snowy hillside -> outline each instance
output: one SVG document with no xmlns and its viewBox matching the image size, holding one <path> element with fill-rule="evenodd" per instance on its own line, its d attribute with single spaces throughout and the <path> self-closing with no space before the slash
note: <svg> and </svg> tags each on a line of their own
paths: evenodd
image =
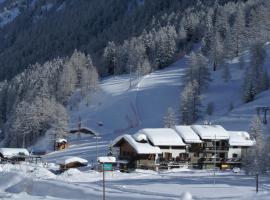
<svg viewBox="0 0 270 200">
<path fill-rule="evenodd" d="M 100 90 L 96 92 L 94 96 L 84 98 L 77 107 L 71 111 L 71 126 L 76 126 L 80 116 L 83 125 L 106 134 L 110 134 L 112 138 L 123 132 L 133 132 L 139 129 L 149 127 L 163 127 L 163 121 L 164 115 L 168 107 L 174 108 L 177 114 L 180 102 L 180 93 L 183 88 L 183 75 L 186 68 L 187 55 L 166 69 L 157 71 L 137 79 L 132 79 L 132 87 L 129 89 L 129 76 L 125 75 L 107 78 L 101 81 Z M 237 58 L 229 63 L 229 67 L 232 77 L 230 81 L 226 82 L 222 79 L 223 69 L 217 71 L 212 73 L 209 87 L 202 95 L 203 106 L 202 111 L 204 116 L 200 121 L 208 120 L 217 124 L 224 125 L 227 130 L 248 130 L 248 125 L 252 116 L 256 114 L 256 106 L 269 105 L 270 92 L 267 91 L 258 95 L 254 101 L 245 105 L 241 98 L 241 87 L 243 83 L 242 77 L 245 69 L 240 69 L 238 60 Z M 205 112 L 207 104 L 213 102 L 214 106 L 213 116 L 207 116 Z M 270 48 L 267 44 L 268 56 L 265 64 L 266 68 L 270 62 Z M 103 127 L 98 127 L 97 122 L 103 122 Z M 246 53 L 246 65 L 248 65 L 248 53 Z M 73 97 L 72 101 L 81 101 L 77 98 Z"/>
<path fill-rule="evenodd" d="M 123 132 L 127 132 L 144 127 L 161 127 L 163 122 L 163 117 L 166 110 L 169 106 L 176 108 L 179 102 L 179 96 L 182 85 L 181 81 L 185 67 L 185 62 L 186 58 L 185 58 L 165 69 L 155 72 L 137 79 L 132 79 L 132 87 L 130 88 L 129 76 L 127 75 L 112 77 L 102 80 L 100 86 L 100 90 L 95 93 L 94 96 L 84 98 L 76 108 L 71 111 L 71 124 L 76 126 L 79 116 L 82 120 L 83 127 L 84 126 L 92 128 L 99 132 L 97 124 L 99 122 L 103 122 L 103 128 L 99 131 L 111 134 L 119 134 Z M 77 101 L 76 97 L 73 97 L 72 101 Z M 90 101 L 89 105 L 87 107 L 87 101 Z"/>
</svg>

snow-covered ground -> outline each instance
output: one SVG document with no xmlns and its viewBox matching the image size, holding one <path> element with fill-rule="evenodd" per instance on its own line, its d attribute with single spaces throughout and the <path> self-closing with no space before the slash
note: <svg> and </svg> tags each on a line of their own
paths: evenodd
<svg viewBox="0 0 270 200">
<path fill-rule="evenodd" d="M 181 90 L 183 89 L 183 77 L 186 66 L 187 56 L 167 68 L 139 78 L 133 76 L 130 87 L 130 77 L 126 75 L 111 77 L 102 80 L 99 88 L 94 94 L 90 94 L 82 98 L 79 91 L 74 94 L 70 101 L 70 127 L 76 127 L 79 119 L 81 119 L 82 126 L 90 128 L 101 134 L 101 138 L 98 142 L 98 150 L 96 140 L 91 135 L 71 136 L 68 140 L 70 145 L 68 149 L 47 154 L 43 159 L 50 164 L 48 168 L 32 165 L 0 165 L 1 176 L 0 183 L 0 198 L 5 199 L 86 199 L 102 199 L 102 173 L 90 170 L 92 163 L 96 162 L 96 156 L 106 155 L 108 151 L 108 144 L 116 137 L 124 133 L 133 133 L 139 129 L 163 127 L 163 117 L 168 107 L 173 107 L 177 113 L 179 107 Z M 186 170 L 161 172 L 145 171 L 140 170 L 132 173 L 106 172 L 106 193 L 109 199 L 181 199 L 181 196 L 191 196 L 195 199 L 233 199 L 237 200 L 270 199 L 270 178 L 262 177 L 260 181 L 260 191 L 258 195 L 255 194 L 255 177 L 229 172 L 218 172 L 216 178 L 216 184 L 214 185 L 213 172 L 207 171 Z M 206 116 L 200 121 L 209 120 L 216 124 L 223 125 L 226 129 L 236 131 L 246 131 L 250 120 L 256 111 L 255 107 L 259 105 L 269 105 L 270 99 L 270 92 L 266 91 L 257 96 L 255 101 L 245 104 L 241 101 L 240 92 L 244 70 L 239 68 L 238 60 L 236 59 L 229 64 L 233 80 L 226 82 L 222 79 L 222 69 L 212 73 L 212 80 L 207 91 L 202 94 L 202 103 L 205 109 L 209 102 L 214 102 L 214 111 L 212 116 Z M 57 169 L 57 161 L 66 156 L 77 156 L 87 160 L 90 166 L 84 168 L 80 171 L 74 169 L 58 175 L 52 173 L 47 169 Z M 270 63 L 269 55 L 265 66 Z M 231 104 L 233 107 L 230 111 Z"/>
<path fill-rule="evenodd" d="M 200 200 L 209 199 L 219 199 L 224 200 L 228 199 L 237 200 L 269 199 L 270 183 L 270 178 L 260 177 L 260 190 L 258 195 L 256 195 L 255 188 L 255 178 L 251 176 L 247 176 L 240 174 L 234 174 L 231 172 L 218 172 L 216 175 L 216 182 L 215 186 L 213 172 L 209 171 L 200 171 L 183 169 L 181 170 L 175 170 L 160 172 L 138 170 L 132 173 L 110 172 L 106 172 L 105 178 L 106 180 L 106 193 L 107 199 L 116 199 L 120 200 L 131 199 L 186 199 L 180 197 L 187 196 Z M 30 199 L 34 200 L 39 199 L 47 199 L 51 200 L 66 199 L 85 199 L 98 200 L 102 198 L 102 173 L 90 170 L 85 170 L 71 169 L 61 174 L 57 175 L 52 173 L 46 168 L 41 165 L 29 164 L 24 163 L 20 165 L 0 165 L 0 199 Z"/>
</svg>

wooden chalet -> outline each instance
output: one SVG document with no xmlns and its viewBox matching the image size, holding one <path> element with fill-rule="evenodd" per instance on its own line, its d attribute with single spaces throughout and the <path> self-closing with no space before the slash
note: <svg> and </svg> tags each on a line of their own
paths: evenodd
<svg viewBox="0 0 270 200">
<path fill-rule="evenodd" d="M 88 161 L 84 159 L 79 157 L 67 156 L 57 161 L 57 163 L 59 166 L 61 171 L 62 171 L 72 168 L 76 168 L 80 167 L 87 166 L 88 162 Z"/>
<path fill-rule="evenodd" d="M 28 150 L 24 148 L 0 148 L 0 157 L 2 162 L 6 162 L 5 161 L 14 163 L 22 161 L 25 161 L 30 155 Z"/>
<path fill-rule="evenodd" d="M 130 169 L 142 168 L 145 169 L 151 169 L 156 170 L 156 164 L 157 154 L 160 154 L 161 152 L 160 148 L 156 147 L 153 146 L 146 141 L 145 138 L 140 138 L 140 140 L 136 142 L 135 138 L 130 135 L 125 134 L 119 137 L 114 140 L 113 145 L 114 147 L 118 147 L 119 149 L 119 160 L 121 160 L 120 165 L 120 170 L 126 172 Z"/>
<path fill-rule="evenodd" d="M 68 132 L 70 133 L 73 134 L 80 134 L 80 133 L 96 136 L 100 135 L 93 130 L 89 128 L 85 127 L 79 127 L 77 128 L 72 129 Z"/>
</svg>

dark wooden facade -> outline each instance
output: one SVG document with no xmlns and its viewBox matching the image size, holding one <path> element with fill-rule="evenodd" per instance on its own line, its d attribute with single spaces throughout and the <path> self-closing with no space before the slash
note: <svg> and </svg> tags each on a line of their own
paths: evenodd
<svg viewBox="0 0 270 200">
<path fill-rule="evenodd" d="M 145 169 L 151 169 L 156 170 L 155 157 L 157 156 L 154 154 L 138 154 L 134 148 L 124 139 L 123 139 L 119 141 L 116 146 L 120 148 L 119 156 L 120 160 L 125 160 L 128 162 L 124 164 L 120 164 L 120 170 L 125 171 L 129 169 L 134 169 L 138 168 Z"/>
</svg>

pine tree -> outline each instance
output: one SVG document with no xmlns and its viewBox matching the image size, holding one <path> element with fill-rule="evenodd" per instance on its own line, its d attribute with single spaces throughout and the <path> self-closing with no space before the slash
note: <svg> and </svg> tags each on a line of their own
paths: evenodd
<svg viewBox="0 0 270 200">
<path fill-rule="evenodd" d="M 205 89 L 206 89 L 208 85 L 209 81 L 211 81 L 210 74 L 207 61 L 205 57 L 200 53 L 191 53 L 187 63 L 188 66 L 186 71 L 185 74 L 185 80 L 187 83 L 195 80 L 198 84 L 198 88 L 200 94 L 204 88 Z"/>
<path fill-rule="evenodd" d="M 175 113 L 171 107 L 169 107 L 166 112 L 164 118 L 164 127 L 167 128 L 171 128 L 175 126 L 176 124 L 176 118 Z"/>
<path fill-rule="evenodd" d="M 108 43 L 105 49 L 104 48 L 104 53 L 103 55 L 108 71 L 109 74 L 113 74 L 113 76 L 116 72 L 116 67 L 118 63 L 117 56 L 117 52 L 115 43 L 112 41 L 110 42 L 108 42 Z"/>
<path fill-rule="evenodd" d="M 200 110 L 201 103 L 198 89 L 199 89 L 197 81 L 194 80 L 194 81 L 188 83 L 181 94 L 181 105 L 180 110 L 181 120 L 181 124 L 189 125 L 193 123 L 197 120 L 199 119 L 201 111 Z"/>
<path fill-rule="evenodd" d="M 246 70 L 245 74 L 244 75 L 243 94 L 243 98 L 245 102 L 247 102 L 252 101 L 257 94 L 267 89 L 268 89 L 269 85 L 268 80 L 268 74 L 266 70 L 264 70 L 263 65 L 265 60 L 266 54 L 265 50 L 262 44 L 257 44 L 252 47 L 251 52 L 251 60 L 250 64 Z"/>
<path fill-rule="evenodd" d="M 251 120 L 250 125 L 250 132 L 251 136 L 255 139 L 256 142 L 254 146 L 250 148 L 245 159 L 244 160 L 244 165 L 247 173 L 252 174 L 265 174 L 266 172 L 267 166 L 265 165 L 267 157 L 268 157 L 265 150 L 266 145 L 265 143 L 265 139 L 263 135 L 263 126 L 261 121 L 258 116 L 256 116 Z"/>
<path fill-rule="evenodd" d="M 224 59 L 224 54 L 223 56 L 224 49 L 223 44 L 221 40 L 220 33 L 215 30 L 214 31 L 212 37 L 212 41 L 209 54 L 210 60 L 212 63 L 213 67 L 213 71 L 216 71 L 218 66 L 222 63 Z"/>
<path fill-rule="evenodd" d="M 228 34 L 230 34 L 230 50 L 232 57 L 238 57 L 239 55 L 243 50 L 245 46 L 246 42 L 246 34 L 245 29 L 246 31 L 245 24 L 245 15 L 243 11 L 243 8 L 239 6 L 237 12 L 237 13 L 234 19 L 235 19 L 234 23 Z"/>
</svg>

